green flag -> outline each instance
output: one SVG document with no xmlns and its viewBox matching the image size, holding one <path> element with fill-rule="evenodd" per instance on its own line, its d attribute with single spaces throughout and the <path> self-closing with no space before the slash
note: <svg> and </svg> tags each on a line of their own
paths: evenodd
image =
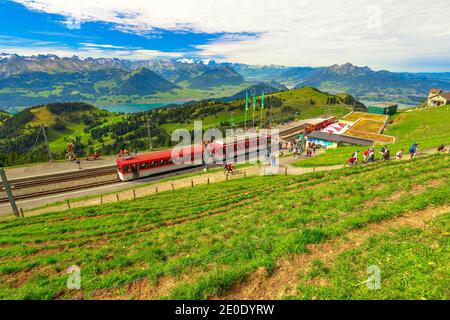
<svg viewBox="0 0 450 320">
<path fill-rule="evenodd" d="M 248 93 L 246 90 L 246 99 L 245 106 L 245 110 L 248 110 L 248 101 L 249 103 L 248 98 Z"/>
<path fill-rule="evenodd" d="M 265 108 L 264 107 L 264 91 L 262 91 L 262 96 L 261 105 L 261 109 Z"/>
</svg>

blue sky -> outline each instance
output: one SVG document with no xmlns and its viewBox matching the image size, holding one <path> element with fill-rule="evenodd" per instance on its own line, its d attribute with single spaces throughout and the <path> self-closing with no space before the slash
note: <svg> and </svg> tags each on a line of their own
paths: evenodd
<svg viewBox="0 0 450 320">
<path fill-rule="evenodd" d="M 272 64 L 296 66 L 320 66 L 350 62 L 361 66 L 367 65 L 377 70 L 382 69 L 397 71 L 450 71 L 450 21 L 448 17 L 450 6 L 448 0 L 434 0 L 432 5 L 426 0 L 334 0 L 267 0 L 263 2 L 255 0 L 230 0 L 221 2 L 208 0 L 125 0 L 20 0 L 12 1 L 0 0 L 0 52 L 28 55 L 53 53 L 62 56 L 116 57 L 130 59 L 174 58 L 197 58 L 254 64 Z"/>
<path fill-rule="evenodd" d="M 146 58 L 146 53 L 139 54 L 140 50 L 151 50 L 155 52 L 148 57 L 173 57 L 187 55 L 195 56 L 198 50 L 192 45 L 202 45 L 223 36 L 223 33 L 212 34 L 175 31 L 156 29 L 146 32 L 133 32 L 117 29 L 114 23 L 91 21 L 72 25 L 68 25 L 66 19 L 61 14 L 51 14 L 30 10 L 21 4 L 0 0 L 1 9 L 0 14 L 0 48 L 8 48 L 9 52 L 23 52 L 27 54 L 48 53 L 48 49 L 60 52 L 77 55 L 79 50 L 83 55 L 91 53 L 95 56 L 117 56 L 125 58 Z"/>
</svg>

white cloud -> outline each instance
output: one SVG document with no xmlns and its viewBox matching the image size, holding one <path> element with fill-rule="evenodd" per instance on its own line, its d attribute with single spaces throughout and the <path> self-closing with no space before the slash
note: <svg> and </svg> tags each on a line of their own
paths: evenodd
<svg viewBox="0 0 450 320">
<path fill-rule="evenodd" d="M 142 60 L 158 58 L 177 58 L 182 56 L 182 53 L 174 52 L 167 52 L 156 50 L 150 50 L 133 47 L 116 46 L 108 44 L 79 43 L 80 47 L 75 50 L 71 47 L 54 42 L 42 41 L 38 41 L 31 39 L 17 37 L 5 36 L 0 36 L 0 53 L 14 53 L 25 56 L 41 54 L 54 54 L 63 57 L 70 57 L 74 55 L 81 57 L 91 57 L 98 58 L 103 57 L 110 58 L 114 57 L 135 60 Z"/>
<path fill-rule="evenodd" d="M 450 22 L 448 18 L 450 4 L 449 0 L 380 0 L 376 2 L 369 0 L 269 0 L 262 1 L 252 0 L 231 0 L 223 1 L 201 0 L 172 0 L 168 1 L 146 0 L 66 0 L 62 1 L 48 0 L 16 0 L 31 9 L 63 15 L 67 21 L 73 21 L 81 23 L 89 21 L 101 21 L 113 23 L 118 30 L 143 34 L 150 33 L 157 29 L 214 33 L 226 33 L 226 37 L 195 47 L 201 50 L 200 55 L 207 57 L 216 56 L 226 60 L 257 64 L 316 65 L 325 65 L 350 61 L 362 65 L 367 64 L 376 68 L 395 68 L 408 60 L 438 57 L 450 53 Z M 231 33 L 250 33 L 258 36 L 231 37 Z"/>
<path fill-rule="evenodd" d="M 78 44 L 87 47 L 99 48 L 114 49 L 123 49 L 127 47 L 121 46 L 117 46 L 109 44 L 98 44 L 86 42 L 82 42 Z"/>
</svg>

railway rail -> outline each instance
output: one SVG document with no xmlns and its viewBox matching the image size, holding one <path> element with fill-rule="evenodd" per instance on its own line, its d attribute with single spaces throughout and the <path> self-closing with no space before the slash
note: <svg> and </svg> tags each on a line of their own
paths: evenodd
<svg viewBox="0 0 450 320">
<path fill-rule="evenodd" d="M 57 194 L 67 192 L 80 190 L 99 186 L 108 185 L 114 183 L 118 183 L 121 181 L 118 179 L 107 180 L 88 184 L 59 188 L 55 190 L 48 190 L 28 193 L 20 195 L 14 195 L 15 200 L 22 200 L 32 198 L 40 197 L 48 195 Z M 8 198 L 4 198 L 0 198 L 0 203 L 4 203 L 9 201 Z"/>
<path fill-rule="evenodd" d="M 48 195 L 56 194 L 85 189 L 112 184 L 121 182 L 118 178 L 110 179 L 82 184 L 77 184 L 65 187 L 59 187 L 56 189 L 44 190 L 27 192 L 22 194 L 17 194 L 17 190 L 31 189 L 36 187 L 40 187 L 57 183 L 69 182 L 110 175 L 117 173 L 117 166 L 114 165 L 102 167 L 85 169 L 78 171 L 65 172 L 25 178 L 15 179 L 9 181 L 10 186 L 16 200 L 21 200 L 40 197 Z M 279 136 L 293 138 L 303 127 L 303 125 L 281 131 Z M 198 167 L 195 168 L 181 169 L 173 171 L 170 173 L 175 174 L 186 172 L 199 171 Z M 165 173 L 154 175 L 152 180 L 155 180 L 172 175 L 169 173 Z M 5 203 L 9 201 L 5 194 L 4 196 L 0 196 L 0 203 Z M 0 181 L 0 192 L 4 191 L 3 185 Z"/>
<path fill-rule="evenodd" d="M 112 165 L 107 167 L 95 168 L 86 169 L 81 171 L 73 171 L 48 175 L 8 180 L 12 190 L 14 190 L 55 183 L 77 180 L 116 173 L 116 165 Z M 3 188 L 3 185 L 0 181 L 0 187 Z"/>
<path fill-rule="evenodd" d="M 75 191 L 113 184 L 118 183 L 123 183 L 118 178 L 114 178 L 87 184 L 75 185 L 56 189 L 52 190 L 47 190 L 34 192 L 18 195 L 14 195 L 15 200 L 22 200 L 40 197 L 56 194 Z M 149 177 L 137 181 L 147 182 L 159 180 L 169 176 L 178 175 L 184 173 L 188 173 L 202 170 L 204 166 L 194 166 L 196 167 L 191 167 L 174 170 L 170 172 L 165 172 L 156 174 Z M 5 203 L 9 201 L 8 198 L 0 197 L 0 203 Z M 116 166 L 114 166 L 114 173 L 116 173 Z M 92 170 L 91 173 L 88 177 L 92 177 Z M 56 178 L 53 174 L 51 178 Z M 78 179 L 81 179 L 78 175 Z"/>
<path fill-rule="evenodd" d="M 115 174 L 117 170 L 115 165 L 87 169 L 80 171 L 73 171 L 26 178 L 15 179 L 9 181 L 10 186 L 16 200 L 20 200 L 48 195 L 89 188 L 115 183 L 121 181 L 117 178 L 95 182 L 91 182 L 88 184 L 77 184 L 70 186 L 49 190 L 33 191 L 22 194 L 16 194 L 18 190 L 29 189 L 38 187 L 42 187 L 58 183 L 77 181 L 83 180 L 87 178 L 93 178 Z M 9 201 L 7 197 L 0 197 L 0 203 L 4 203 Z M 4 190 L 3 184 L 0 182 L 0 191 Z"/>
</svg>

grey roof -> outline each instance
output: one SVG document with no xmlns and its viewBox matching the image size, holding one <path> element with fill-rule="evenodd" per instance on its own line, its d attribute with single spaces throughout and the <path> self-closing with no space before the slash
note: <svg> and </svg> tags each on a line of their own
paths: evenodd
<svg viewBox="0 0 450 320">
<path fill-rule="evenodd" d="M 339 143 L 347 143 L 351 144 L 369 146 L 373 144 L 374 142 L 373 140 L 354 137 L 343 135 L 329 133 L 318 131 L 313 131 L 307 135 L 307 137 L 317 139 L 329 141 Z"/>
</svg>

